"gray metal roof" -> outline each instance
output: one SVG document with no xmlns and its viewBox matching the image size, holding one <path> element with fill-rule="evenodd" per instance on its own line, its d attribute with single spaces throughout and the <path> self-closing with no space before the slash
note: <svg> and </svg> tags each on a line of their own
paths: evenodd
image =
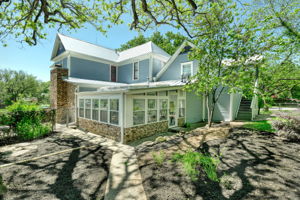
<svg viewBox="0 0 300 200">
<path fill-rule="evenodd" d="M 105 60 L 117 63 L 133 58 L 151 53 L 157 54 L 168 60 L 171 56 L 159 47 L 152 42 L 151 41 L 141 45 L 122 51 L 118 52 L 117 50 L 111 49 L 90 43 L 60 34 L 58 34 L 56 39 L 54 48 L 51 59 L 52 59 L 56 56 L 54 52 L 60 41 L 62 43 L 66 51 L 69 51 L 81 54 L 86 55 Z"/>
</svg>

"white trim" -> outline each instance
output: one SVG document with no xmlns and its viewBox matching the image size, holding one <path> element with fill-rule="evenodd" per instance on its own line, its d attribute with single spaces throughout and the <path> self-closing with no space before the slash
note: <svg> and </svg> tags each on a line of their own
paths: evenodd
<svg viewBox="0 0 300 200">
<path fill-rule="evenodd" d="M 108 60 L 103 59 L 92 56 L 87 55 L 71 51 L 69 51 L 71 56 L 74 57 L 87 60 L 96 62 L 100 62 L 104 64 L 106 64 L 119 65 L 117 64 L 119 63 Z"/>
<path fill-rule="evenodd" d="M 191 76 L 193 76 L 193 61 L 191 61 L 187 62 L 181 63 L 181 77 L 183 74 L 183 66 L 188 64 L 192 65 L 190 66 L 191 70 Z"/>
<path fill-rule="evenodd" d="M 136 61 L 132 63 L 132 80 L 134 81 L 139 80 L 140 74 L 139 75 L 140 70 L 140 66 L 139 61 Z M 136 80 L 134 76 L 135 75 L 135 71 L 134 66 L 135 68 L 134 64 L 137 63 L 137 67 L 138 71 L 137 69 L 138 73 L 137 71 L 138 78 Z"/>
<path fill-rule="evenodd" d="M 153 62 L 153 56 L 150 56 L 149 65 L 149 72 L 148 81 L 152 81 L 153 69 L 154 60 Z"/>
<path fill-rule="evenodd" d="M 68 57 L 70 54 L 70 52 L 68 51 L 66 51 L 57 56 L 52 59 L 50 59 L 52 60 L 50 61 L 57 62 Z"/>
<path fill-rule="evenodd" d="M 70 53 L 67 58 L 67 64 L 68 72 L 68 76 L 70 76 L 71 72 L 71 58 Z"/>
</svg>

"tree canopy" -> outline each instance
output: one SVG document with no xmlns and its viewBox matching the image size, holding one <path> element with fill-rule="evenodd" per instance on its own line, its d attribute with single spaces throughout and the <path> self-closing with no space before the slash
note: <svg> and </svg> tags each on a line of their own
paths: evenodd
<svg viewBox="0 0 300 200">
<path fill-rule="evenodd" d="M 35 76 L 28 74 L 23 71 L 18 71 L 6 69 L 0 69 L 0 93 L 1 99 L 0 104 L 5 105 L 9 105 L 16 101 L 20 98 L 26 98 L 35 97 L 41 103 L 49 103 L 49 82 L 43 82 L 38 80 Z"/>
</svg>

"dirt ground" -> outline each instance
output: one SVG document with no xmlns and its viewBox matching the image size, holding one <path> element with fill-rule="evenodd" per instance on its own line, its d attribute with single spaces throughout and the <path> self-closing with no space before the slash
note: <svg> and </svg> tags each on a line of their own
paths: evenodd
<svg viewBox="0 0 300 200">
<path fill-rule="evenodd" d="M 64 135 L 59 133 L 49 137 L 29 142 L 5 146 L 0 148 L 0 173 L 3 177 L 4 184 L 8 187 L 8 192 L 4 195 L 3 199 L 52 199 L 71 200 L 75 199 L 79 200 L 90 199 L 104 199 L 104 195 L 112 152 L 98 145 L 94 145 L 75 137 Z M 30 161 L 2 167 L 4 165 L 14 162 L 18 162 L 24 160 L 32 160 Z M 87 148 L 82 148 L 84 146 Z M 37 157 L 44 156 L 40 158 Z"/>
<path fill-rule="evenodd" d="M 165 142 L 150 146 L 145 146 L 137 149 L 141 173 L 143 178 L 143 183 L 148 199 L 153 200 L 164 200 L 199 199 L 207 200 L 232 199 L 236 200 L 245 199 L 250 200 L 257 199 L 285 199 L 296 200 L 300 199 L 300 144 L 286 142 L 270 133 L 253 131 L 241 128 L 237 126 L 233 128 L 218 128 L 211 132 L 207 131 L 190 136 L 186 136 L 181 138 L 176 138 L 172 141 Z M 189 149 L 201 152 L 205 151 L 211 154 L 216 154 L 220 156 L 220 163 L 218 167 L 218 175 L 222 180 L 219 182 L 214 182 L 208 179 L 204 173 L 200 173 L 197 181 L 191 181 L 182 169 L 181 165 L 170 161 L 170 155 L 177 151 L 185 151 Z M 151 152 L 156 152 L 161 151 L 166 152 L 167 157 L 161 167 L 153 161 Z"/>
</svg>

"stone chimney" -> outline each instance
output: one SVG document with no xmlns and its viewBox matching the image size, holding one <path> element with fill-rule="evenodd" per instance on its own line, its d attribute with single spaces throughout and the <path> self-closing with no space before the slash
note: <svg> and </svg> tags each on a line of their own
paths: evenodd
<svg viewBox="0 0 300 200">
<path fill-rule="evenodd" d="M 68 77 L 68 69 L 64 68 L 63 69 L 61 65 L 55 65 L 51 70 L 51 77 L 50 98 L 50 105 L 52 109 L 56 109 L 56 122 L 59 123 L 65 123 L 67 122 L 67 118 L 69 118 L 69 122 L 75 121 L 75 92 L 76 86 L 63 80 L 64 77 Z"/>
</svg>

